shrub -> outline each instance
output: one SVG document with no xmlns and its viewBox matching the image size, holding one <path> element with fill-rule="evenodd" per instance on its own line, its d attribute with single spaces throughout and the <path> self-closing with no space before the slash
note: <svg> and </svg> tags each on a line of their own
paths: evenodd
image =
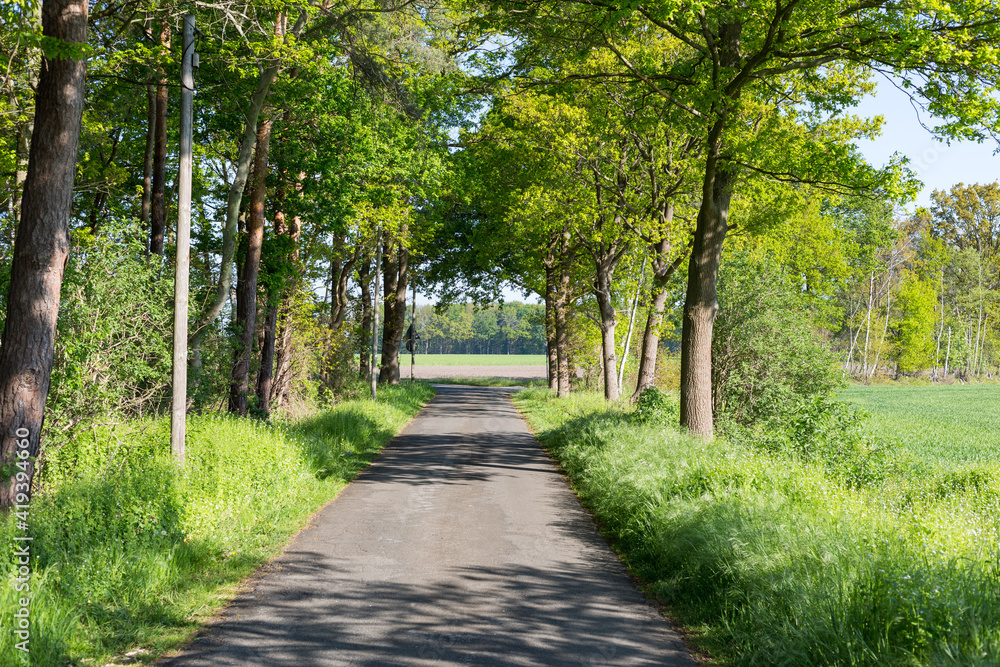
<svg viewBox="0 0 1000 667">
<path fill-rule="evenodd" d="M 676 424 L 679 418 L 679 404 L 674 397 L 654 386 L 646 389 L 642 392 L 636 402 L 636 409 L 632 416 L 638 424 Z"/>
<path fill-rule="evenodd" d="M 160 406 L 167 396 L 171 365 L 172 281 L 160 278 L 158 262 L 146 260 L 137 222 L 108 220 L 103 226 L 101 235 L 96 237 L 87 230 L 77 231 L 63 281 L 51 389 L 46 411 L 46 443 L 65 441 L 77 425 L 112 415 L 141 416 Z"/>
<path fill-rule="evenodd" d="M 836 366 L 833 354 L 824 340 L 811 327 L 810 314 L 801 296 L 781 271 L 766 263 L 738 255 L 727 259 L 720 276 L 720 309 L 713 335 L 713 382 L 715 415 L 745 426 L 795 410 L 799 400 L 827 396 L 846 383 L 843 374 Z"/>
</svg>

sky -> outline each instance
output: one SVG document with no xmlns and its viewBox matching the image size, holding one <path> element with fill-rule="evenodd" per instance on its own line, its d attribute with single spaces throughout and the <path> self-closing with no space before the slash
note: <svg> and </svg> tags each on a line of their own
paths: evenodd
<svg viewBox="0 0 1000 667">
<path fill-rule="evenodd" d="M 876 139 L 858 142 L 859 148 L 870 163 L 877 166 L 886 165 L 893 153 L 898 152 L 910 159 L 909 165 L 924 185 L 914 202 L 906 207 L 911 210 L 917 207 L 930 207 L 930 194 L 934 189 L 947 190 L 957 183 L 990 183 L 1000 180 L 1000 155 L 993 155 L 996 143 L 954 142 L 950 145 L 935 140 L 921 124 L 920 119 L 929 127 L 935 124 L 932 117 L 915 109 L 908 96 L 886 80 L 881 80 L 876 93 L 864 99 L 855 110 L 856 115 L 867 116 L 882 115 L 885 119 L 881 136 Z M 525 299 L 519 291 L 505 290 L 505 300 L 535 302 L 538 298 L 534 296 Z M 421 305 L 434 302 L 418 293 L 416 302 Z"/>
<path fill-rule="evenodd" d="M 924 112 L 920 116 L 906 95 L 884 79 L 879 84 L 877 92 L 862 101 L 854 113 L 864 116 L 882 115 L 885 119 L 881 136 L 875 140 L 859 142 L 859 148 L 871 164 L 879 166 L 886 164 L 893 153 L 898 152 L 910 159 L 909 165 L 924 185 L 915 202 L 907 207 L 911 210 L 916 207 L 929 207 L 931 192 L 936 189 L 947 190 L 957 183 L 991 183 L 1000 179 L 1000 155 L 994 156 L 995 142 L 978 144 L 972 141 L 945 143 L 936 141 L 919 123 L 920 117 L 931 127 L 935 121 Z"/>
</svg>

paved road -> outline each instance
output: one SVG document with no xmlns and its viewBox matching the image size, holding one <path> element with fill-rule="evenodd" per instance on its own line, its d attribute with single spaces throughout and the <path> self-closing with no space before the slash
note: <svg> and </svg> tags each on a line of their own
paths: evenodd
<svg viewBox="0 0 1000 667">
<path fill-rule="evenodd" d="M 209 632 L 166 665 L 300 667 L 336 665 L 661 665 L 693 665 L 678 637 L 633 584 L 555 468 L 538 446 L 507 398 L 510 389 L 441 386 L 435 399 L 384 452 L 380 458 L 327 506 Z"/>
</svg>

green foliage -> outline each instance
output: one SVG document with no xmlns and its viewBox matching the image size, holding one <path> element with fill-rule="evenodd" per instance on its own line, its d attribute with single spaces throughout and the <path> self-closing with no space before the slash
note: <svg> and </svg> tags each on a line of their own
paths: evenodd
<svg viewBox="0 0 1000 667">
<path fill-rule="evenodd" d="M 898 307 L 901 311 L 895 343 L 898 353 L 898 369 L 900 373 L 907 373 L 932 366 L 935 362 L 935 327 L 938 316 L 936 309 L 936 292 L 933 284 L 916 276 L 908 275 L 903 281 L 898 293 Z"/>
<path fill-rule="evenodd" d="M 52 665 L 92 661 L 101 664 L 140 647 L 152 656 L 189 640 L 197 627 L 193 619 L 217 609 L 236 584 L 277 551 L 313 511 L 338 493 L 434 394 L 428 385 L 420 383 L 383 389 L 377 402 L 362 400 L 338 404 L 329 411 L 299 423 L 274 423 L 210 416 L 189 418 L 187 466 L 179 472 L 169 457 L 169 419 L 134 421 L 82 433 L 58 449 L 49 448 L 42 471 L 42 492 L 33 497 L 30 526 L 32 566 L 31 645 L 34 664 Z M 8 551 L 0 562 L 6 584 L 0 592 L 0 624 L 9 629 L 16 602 L 11 583 L 16 559 Z M 20 665 L 12 632 L 0 633 L 0 666 Z M 0 539 L 8 545 L 16 529 L 13 515 L 0 524 Z"/>
<path fill-rule="evenodd" d="M 544 305 L 508 302 L 501 305 L 494 304 L 477 307 L 470 303 L 452 304 L 446 307 L 418 306 L 416 310 L 416 327 L 420 337 L 416 351 L 432 355 L 439 359 L 461 352 L 471 353 L 472 358 L 497 354 L 504 354 L 512 358 L 521 357 L 536 358 L 544 354 L 546 347 L 543 324 Z M 508 365 L 516 365 L 522 362 L 511 360 Z M 411 319 L 407 311 L 407 323 Z"/>
<path fill-rule="evenodd" d="M 830 471 L 843 452 L 833 449 L 815 452 L 810 461 L 789 451 L 770 451 L 722 439 L 706 442 L 658 425 L 640 425 L 591 394 L 556 401 L 545 391 L 525 390 L 514 397 L 545 446 L 567 472 L 572 485 L 629 567 L 686 627 L 697 629 L 692 638 L 718 661 L 733 665 L 993 665 L 1000 643 L 1000 595 L 996 586 L 996 513 L 1000 508 L 997 463 L 970 470 L 937 470 L 913 464 L 905 457 L 892 461 L 883 477 L 848 481 Z M 855 419 L 864 431 L 876 422 Z"/>
<path fill-rule="evenodd" d="M 667 393 L 654 386 L 646 389 L 641 393 L 635 403 L 634 417 L 637 423 L 645 425 L 671 425 L 676 424 L 679 418 L 679 403 L 676 396 Z"/>
<path fill-rule="evenodd" d="M 145 259 L 139 224 L 132 221 L 107 221 L 99 237 L 85 231 L 77 232 L 63 282 L 54 365 L 46 421 L 48 436 L 56 442 L 71 430 L 99 417 L 140 416 L 160 406 L 168 390 L 171 364 L 172 312 L 173 281 L 162 277 L 163 269 L 156 257 Z"/>
<path fill-rule="evenodd" d="M 905 458 L 892 434 L 874 435 L 871 431 L 869 414 L 854 405 L 823 395 L 809 398 L 797 396 L 790 399 L 779 415 L 772 415 L 751 425 L 726 423 L 721 430 L 728 439 L 745 447 L 790 456 L 805 462 L 820 464 L 831 477 L 846 485 L 856 487 L 885 482 L 899 472 L 900 461 Z"/>
<path fill-rule="evenodd" d="M 789 285 L 787 275 L 765 261 L 757 261 L 745 255 L 727 256 L 720 280 L 720 310 L 715 325 L 713 345 L 713 384 L 716 395 L 716 415 L 743 426 L 765 421 L 780 422 L 787 411 L 803 400 L 807 402 L 826 396 L 843 385 L 844 380 L 827 345 L 811 328 L 811 316 L 800 294 Z"/>
<path fill-rule="evenodd" d="M 1000 251 L 1000 183 L 995 182 L 990 184 L 972 184 L 967 186 L 959 182 L 947 192 L 935 190 L 932 194 L 932 223 L 930 231 L 932 235 L 961 250 L 970 249 L 975 250 L 988 259 L 996 257 Z"/>
</svg>

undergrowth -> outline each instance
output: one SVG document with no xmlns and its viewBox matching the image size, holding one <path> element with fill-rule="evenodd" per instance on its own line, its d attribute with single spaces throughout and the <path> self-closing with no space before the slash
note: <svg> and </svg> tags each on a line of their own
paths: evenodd
<svg viewBox="0 0 1000 667">
<path fill-rule="evenodd" d="M 338 404 L 318 416 L 296 423 L 272 423 L 218 416 L 189 416 L 186 466 L 178 472 L 169 457 L 169 418 L 95 427 L 55 451 L 46 451 L 41 474 L 42 489 L 32 500 L 29 528 L 31 561 L 30 654 L 14 648 L 17 637 L 9 631 L 20 594 L 15 589 L 15 560 L 9 548 L 0 562 L 5 580 L 0 592 L 0 666 L 28 664 L 50 666 L 87 662 L 98 665 L 129 652 L 145 661 L 186 641 L 256 567 L 277 553 L 311 514 L 340 491 L 434 394 L 428 384 L 420 383 L 380 388 L 378 401 L 354 400 Z M 11 517 L 0 526 L 4 545 L 19 533 Z"/>
<path fill-rule="evenodd" d="M 547 448 L 560 462 L 582 500 L 595 514 L 626 563 L 698 638 L 697 643 L 725 665 L 997 665 L 1000 654 L 1000 468 L 996 464 L 950 468 L 921 465 L 892 444 L 880 444 L 854 434 L 840 448 L 832 431 L 813 441 L 826 443 L 811 450 L 751 437 L 706 441 L 681 434 L 674 427 L 621 407 L 607 407 L 598 395 L 557 400 L 546 390 L 527 389 L 514 397 Z M 845 465 L 837 458 L 870 456 L 881 472 L 877 475 L 854 475 L 857 459 Z"/>
</svg>

